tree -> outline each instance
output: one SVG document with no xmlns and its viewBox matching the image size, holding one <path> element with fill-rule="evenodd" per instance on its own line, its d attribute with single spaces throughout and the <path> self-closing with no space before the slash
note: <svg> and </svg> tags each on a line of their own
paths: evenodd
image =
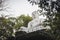
<svg viewBox="0 0 60 40">
<path fill-rule="evenodd" d="M 3 16 L 1 16 L 0 19 L 0 37 L 2 40 L 6 40 L 7 38 L 8 37 L 13 36 L 13 27 L 15 23 L 13 23 L 10 19 Z"/>
<path fill-rule="evenodd" d="M 9 0 L 0 0 L 0 11 L 6 11 L 7 5 L 4 3 L 8 1 Z"/>
<path fill-rule="evenodd" d="M 49 33 L 52 33 L 56 39 L 56 40 L 60 40 L 60 31 L 59 33 L 60 29 L 60 24 L 59 26 L 60 22 L 60 0 L 28 0 L 30 3 L 38 5 L 41 9 L 47 11 L 47 13 L 43 13 L 47 16 L 47 18 L 44 24 L 45 24 L 45 26 L 49 25 L 51 28 L 51 32 Z"/>
<path fill-rule="evenodd" d="M 16 20 L 15 29 L 19 30 L 21 26 L 27 27 L 27 26 L 30 20 L 31 22 L 32 18 L 33 17 L 28 16 L 30 15 L 24 16 L 26 15 L 23 15 L 19 16 Z"/>
<path fill-rule="evenodd" d="M 0 14 L 1 15 L 0 20 L 0 38 L 1 40 L 5 40 L 8 36 L 11 36 L 13 31 L 11 26 L 10 26 L 12 22 L 8 19 L 7 19 L 3 16 Z M 2 11 L 6 10 L 6 6 L 4 5 L 6 1 L 7 0 L 0 0 L 0 11 Z"/>
<path fill-rule="evenodd" d="M 51 37 L 54 37 L 48 34 L 48 33 L 41 30 L 37 31 L 36 31 L 29 33 L 21 32 L 17 32 L 16 34 L 16 38 L 15 36 L 16 39 L 14 40 L 55 40 L 55 39 Z M 18 35 L 17 36 L 18 33 L 20 34 Z"/>
</svg>

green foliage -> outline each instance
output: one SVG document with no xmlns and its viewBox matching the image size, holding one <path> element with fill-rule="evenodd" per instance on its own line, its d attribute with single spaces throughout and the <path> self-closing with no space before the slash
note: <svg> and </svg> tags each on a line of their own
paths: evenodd
<svg viewBox="0 0 60 40">
<path fill-rule="evenodd" d="M 12 36 L 13 32 L 13 27 L 14 23 L 7 18 L 2 16 L 1 18 L 0 16 L 0 32 L 1 36 L 0 34 L 1 39 L 4 39 L 5 40 L 7 37 Z"/>
<path fill-rule="evenodd" d="M 7 39 L 8 37 L 12 37 L 14 35 L 14 31 L 13 33 L 14 29 L 17 30 L 19 30 L 21 26 L 23 26 L 27 27 L 28 22 L 32 20 L 32 17 L 28 16 L 30 15 L 24 16 L 26 15 L 22 15 L 16 18 L 12 17 L 1 16 L 0 19 L 0 38 L 3 40 Z"/>
<path fill-rule="evenodd" d="M 16 30 L 20 29 L 21 26 L 23 26 L 27 27 L 28 23 L 28 22 L 32 20 L 32 17 L 28 16 L 30 15 L 24 16 L 26 15 L 23 15 L 19 16 L 16 20 L 15 28 L 18 29 Z"/>
</svg>

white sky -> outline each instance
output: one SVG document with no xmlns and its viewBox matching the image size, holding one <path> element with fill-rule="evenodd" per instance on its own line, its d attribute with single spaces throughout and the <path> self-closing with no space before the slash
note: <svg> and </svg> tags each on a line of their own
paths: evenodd
<svg viewBox="0 0 60 40">
<path fill-rule="evenodd" d="M 37 5 L 33 5 L 33 6 L 26 0 L 9 0 L 7 3 L 10 9 L 6 9 L 8 10 L 8 13 L 5 14 L 11 14 L 16 17 L 17 16 L 21 15 L 22 14 L 27 14 L 31 15 L 32 12 L 39 9 Z"/>
</svg>

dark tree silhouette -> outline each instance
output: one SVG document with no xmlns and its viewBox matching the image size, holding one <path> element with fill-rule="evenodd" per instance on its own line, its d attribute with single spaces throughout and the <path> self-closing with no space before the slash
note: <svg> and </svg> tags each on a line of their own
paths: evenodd
<svg viewBox="0 0 60 40">
<path fill-rule="evenodd" d="M 21 36 L 17 36 L 15 40 L 56 40 L 52 37 L 54 36 L 52 36 L 47 33 L 43 31 L 39 30 L 40 31 L 37 31 L 29 33 L 24 34 Z"/>
</svg>

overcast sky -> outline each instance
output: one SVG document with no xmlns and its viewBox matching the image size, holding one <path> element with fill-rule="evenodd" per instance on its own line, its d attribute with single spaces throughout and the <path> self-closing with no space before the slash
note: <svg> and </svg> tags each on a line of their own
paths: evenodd
<svg viewBox="0 0 60 40">
<path fill-rule="evenodd" d="M 21 15 L 22 14 L 26 14 L 24 15 L 29 14 L 30 16 L 32 12 L 39 9 L 37 5 L 33 5 L 33 6 L 26 0 L 9 0 L 7 3 L 9 7 L 7 10 L 8 10 L 8 13 L 5 14 L 11 14 L 16 17 L 17 16 Z"/>
</svg>

